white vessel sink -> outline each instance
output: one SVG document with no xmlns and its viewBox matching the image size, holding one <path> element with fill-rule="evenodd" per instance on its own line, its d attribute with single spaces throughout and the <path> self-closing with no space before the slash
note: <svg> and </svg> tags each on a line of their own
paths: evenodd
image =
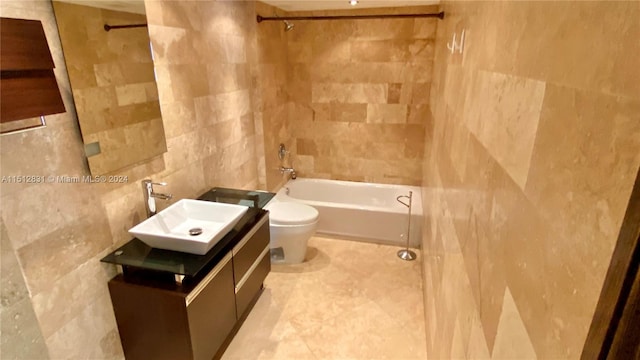
<svg viewBox="0 0 640 360">
<path fill-rule="evenodd" d="M 130 229 L 129 233 L 135 236 L 151 247 L 201 255 L 205 254 L 232 229 L 249 208 L 247 206 L 214 202 L 186 199 L 179 201 L 134 227 Z"/>
</svg>

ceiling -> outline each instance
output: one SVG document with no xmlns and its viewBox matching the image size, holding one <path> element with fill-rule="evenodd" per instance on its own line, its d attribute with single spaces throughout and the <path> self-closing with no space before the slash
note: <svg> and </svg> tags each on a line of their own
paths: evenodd
<svg viewBox="0 0 640 360">
<path fill-rule="evenodd" d="M 141 14 L 145 14 L 144 0 L 53 0 L 57 1 L 87 6 L 107 9 L 111 10 L 135 13 Z"/>
<path fill-rule="evenodd" d="M 348 0 L 332 0 L 328 1 L 308 0 L 260 0 L 263 2 L 287 11 L 299 11 L 322 10 L 345 9 L 360 9 L 365 8 L 388 7 L 421 6 L 438 4 L 440 0 L 359 0 L 358 5 L 354 6 L 350 5 Z"/>
<path fill-rule="evenodd" d="M 327 1 L 309 0 L 262 0 L 263 2 L 287 11 L 333 10 L 336 9 L 355 9 L 385 7 L 421 6 L 438 4 L 440 0 L 359 0 L 358 6 L 351 6 L 348 0 L 331 0 Z M 113 10 L 145 14 L 144 0 L 54 0 L 58 1 Z"/>
</svg>

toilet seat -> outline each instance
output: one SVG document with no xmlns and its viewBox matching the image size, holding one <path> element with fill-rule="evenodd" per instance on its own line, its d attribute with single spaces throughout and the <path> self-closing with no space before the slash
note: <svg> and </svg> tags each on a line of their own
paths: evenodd
<svg viewBox="0 0 640 360">
<path fill-rule="evenodd" d="M 319 214 L 317 210 L 311 206 L 304 204 L 293 202 L 288 202 L 284 201 L 275 203 L 268 205 L 270 223 L 280 225 L 302 225 L 317 222 Z"/>
</svg>

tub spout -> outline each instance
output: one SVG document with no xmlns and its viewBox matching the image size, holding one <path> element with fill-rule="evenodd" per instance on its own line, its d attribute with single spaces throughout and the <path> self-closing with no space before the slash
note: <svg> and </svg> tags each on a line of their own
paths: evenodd
<svg viewBox="0 0 640 360">
<path fill-rule="evenodd" d="M 291 175 L 291 179 L 295 180 L 297 177 L 296 171 L 293 168 L 281 167 L 279 169 L 281 173 L 290 173 Z"/>
</svg>

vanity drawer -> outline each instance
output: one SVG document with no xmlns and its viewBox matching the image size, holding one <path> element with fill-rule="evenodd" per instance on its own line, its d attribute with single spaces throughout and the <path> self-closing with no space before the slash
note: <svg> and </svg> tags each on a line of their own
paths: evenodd
<svg viewBox="0 0 640 360">
<path fill-rule="evenodd" d="M 261 288 L 264 280 L 270 271 L 271 267 L 269 246 L 267 245 L 246 274 L 244 278 L 240 279 L 236 284 L 235 290 L 236 294 L 236 310 L 239 319 L 243 314 Z"/>
<path fill-rule="evenodd" d="M 270 237 L 269 228 L 269 219 L 267 214 L 260 220 L 258 224 L 254 227 L 255 231 L 249 232 L 233 249 L 233 266 L 235 281 L 237 285 L 261 254 L 265 248 L 269 246 Z"/>
</svg>

